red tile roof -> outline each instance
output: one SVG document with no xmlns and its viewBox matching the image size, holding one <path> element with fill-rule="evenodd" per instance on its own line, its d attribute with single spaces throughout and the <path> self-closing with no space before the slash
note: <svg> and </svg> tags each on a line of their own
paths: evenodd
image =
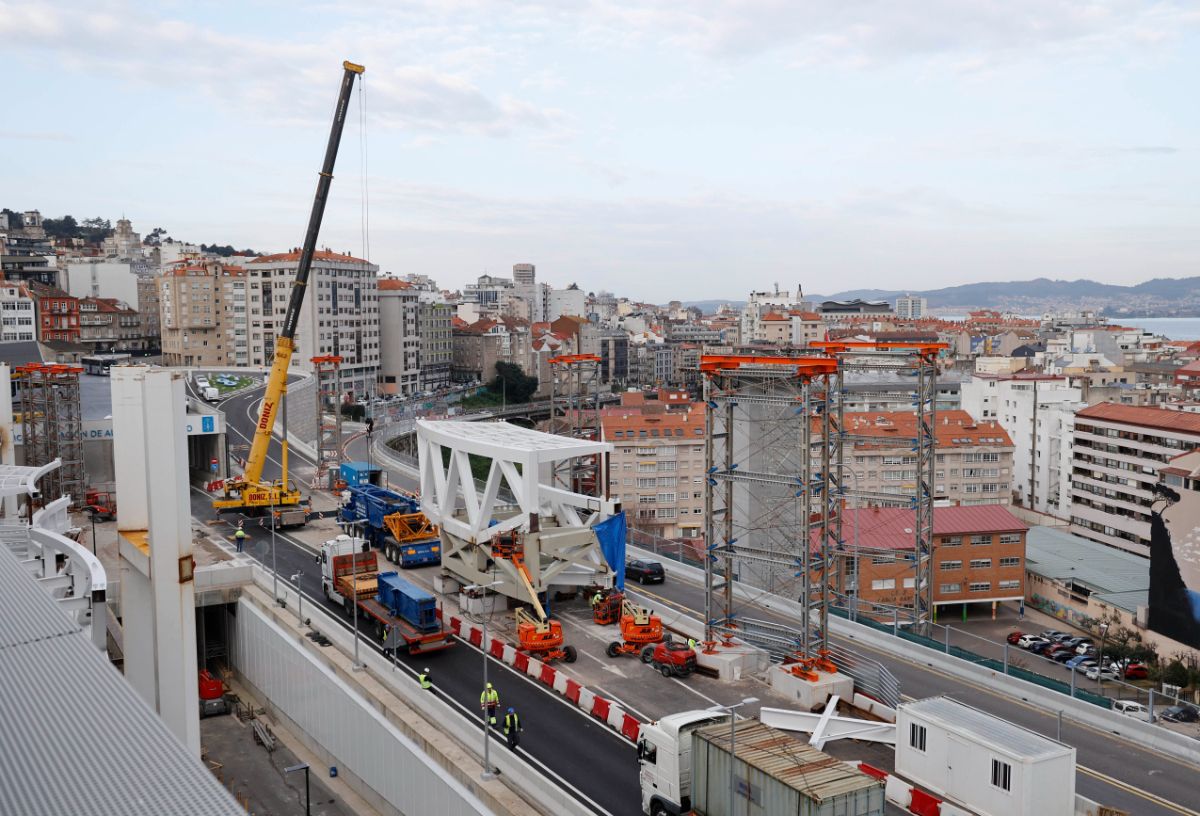
<svg viewBox="0 0 1200 816">
<path fill-rule="evenodd" d="M 1146 406 L 1132 406 L 1113 403 L 1099 403 L 1076 412 L 1076 418 L 1094 419 L 1142 427 L 1146 427 L 1183 433 L 1200 434 L 1200 413 L 1196 413 Z"/>
<path fill-rule="evenodd" d="M 935 433 L 937 446 L 943 448 L 952 447 L 989 446 L 1012 447 L 1013 443 L 1005 430 L 993 420 L 977 421 L 964 410 L 943 410 L 936 413 Z M 878 437 L 880 447 L 910 445 L 916 434 L 916 414 L 911 412 L 851 412 L 844 415 L 843 429 L 850 435 Z M 854 444 L 860 448 L 874 447 L 876 443 L 856 440 Z M 814 425 L 819 424 L 819 419 L 813 418 Z"/>
<path fill-rule="evenodd" d="M 382 278 L 378 280 L 378 288 L 382 291 L 399 291 L 408 290 L 413 288 L 412 284 L 401 280 L 389 278 Z"/>
<path fill-rule="evenodd" d="M 849 545 L 855 541 L 855 525 L 861 520 L 861 527 L 858 533 L 858 546 L 865 549 L 888 550 L 915 549 L 914 510 L 905 508 L 886 507 L 878 508 L 846 509 L 843 513 L 843 540 Z M 936 507 L 933 512 L 933 532 L 935 536 L 1001 533 L 1026 531 L 1029 527 L 1002 505 Z M 819 541 L 819 530 L 813 532 L 813 543 Z"/>
<path fill-rule="evenodd" d="M 255 264 L 286 262 L 298 262 L 302 253 L 298 249 L 287 252 L 258 257 L 249 262 Z M 368 264 L 368 261 L 342 253 L 337 253 L 326 250 L 316 250 L 313 255 L 314 260 L 337 261 L 349 263 Z"/>
</svg>

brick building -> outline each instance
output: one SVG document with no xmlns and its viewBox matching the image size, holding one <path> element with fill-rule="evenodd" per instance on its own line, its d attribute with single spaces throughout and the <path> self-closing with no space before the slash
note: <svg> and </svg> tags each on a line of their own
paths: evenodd
<svg viewBox="0 0 1200 816">
<path fill-rule="evenodd" d="M 1001 505 L 936 507 L 933 516 L 933 607 L 1019 602 L 1024 598 L 1026 525 Z M 912 607 L 915 589 L 914 561 L 915 557 L 914 512 L 909 508 L 848 509 L 843 515 L 843 539 L 846 544 L 842 572 L 843 592 L 849 594 L 857 587 L 861 604 L 875 603 L 890 606 Z M 856 576 L 853 555 L 858 552 Z"/>
<path fill-rule="evenodd" d="M 164 364 L 170 366 L 205 366 L 246 365 L 249 359 L 247 344 L 246 273 L 243 267 L 207 260 L 182 262 L 169 267 L 156 279 L 160 314 L 159 327 Z"/>
<path fill-rule="evenodd" d="M 37 332 L 39 342 L 63 341 L 78 344 L 80 337 L 79 300 L 61 289 L 31 281 L 26 288 L 35 305 Z"/>
</svg>

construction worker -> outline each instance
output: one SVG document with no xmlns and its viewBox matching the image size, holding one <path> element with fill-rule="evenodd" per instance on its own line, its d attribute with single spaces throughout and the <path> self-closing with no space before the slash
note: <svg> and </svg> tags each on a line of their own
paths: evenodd
<svg viewBox="0 0 1200 816">
<path fill-rule="evenodd" d="M 604 594 L 602 589 L 598 589 L 594 596 L 593 596 L 591 600 L 591 604 L 592 608 L 596 608 L 604 599 Z"/>
<path fill-rule="evenodd" d="M 427 666 L 418 676 L 419 683 L 421 688 L 426 690 L 430 690 L 433 688 L 431 680 L 431 674 L 430 670 Z"/>
<path fill-rule="evenodd" d="M 244 544 L 246 537 L 246 533 L 243 528 L 243 524 L 240 520 L 234 535 L 236 543 L 236 550 L 239 554 L 244 551 Z"/>
<path fill-rule="evenodd" d="M 697 645 L 697 641 L 693 638 L 689 637 L 687 641 L 687 646 L 695 652 Z"/>
<path fill-rule="evenodd" d="M 513 707 L 509 707 L 505 716 L 504 725 L 504 733 L 506 737 L 509 749 L 514 749 L 518 746 L 519 740 L 519 732 L 523 729 L 520 723 L 519 718 Z"/>
<path fill-rule="evenodd" d="M 493 687 L 492 683 L 488 682 L 480 697 L 481 709 L 486 709 L 491 725 L 497 725 L 496 712 L 499 701 L 498 693 Z"/>
</svg>

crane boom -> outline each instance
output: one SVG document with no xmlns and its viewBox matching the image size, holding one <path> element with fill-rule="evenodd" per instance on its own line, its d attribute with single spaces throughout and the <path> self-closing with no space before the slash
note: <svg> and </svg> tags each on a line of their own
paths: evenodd
<svg viewBox="0 0 1200 816">
<path fill-rule="evenodd" d="M 346 61 L 341 86 L 299 262 L 281 332 L 276 340 L 272 368 L 261 405 L 258 421 L 244 476 L 246 486 L 254 486 L 260 482 L 280 400 L 285 390 L 290 363 L 295 347 L 295 335 L 301 309 L 306 293 L 314 253 L 332 179 L 333 171 L 355 78 L 365 72 L 363 66 Z M 287 491 L 287 473 L 283 477 L 282 489 Z"/>
</svg>

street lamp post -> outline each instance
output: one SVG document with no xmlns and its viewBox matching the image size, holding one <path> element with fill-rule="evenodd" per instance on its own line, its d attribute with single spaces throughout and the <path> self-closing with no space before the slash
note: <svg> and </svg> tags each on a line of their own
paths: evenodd
<svg viewBox="0 0 1200 816">
<path fill-rule="evenodd" d="M 311 816 L 311 806 L 309 782 L 309 769 L 310 767 L 308 763 L 302 763 L 297 765 L 291 766 L 284 769 L 285 774 L 289 774 L 293 772 L 303 770 L 305 774 L 305 794 L 306 816 Z"/>
<path fill-rule="evenodd" d="M 485 781 L 496 778 L 490 763 L 490 734 L 487 708 L 485 704 L 481 709 L 484 737 L 484 769 L 480 778 Z M 483 675 L 484 689 L 487 690 L 488 676 L 488 648 L 489 644 L 487 632 L 487 622 L 490 616 L 485 614 L 482 618 L 483 631 L 482 635 Z M 469 592 L 482 591 L 500 584 L 504 581 L 495 581 L 485 585 L 465 585 L 464 590 Z"/>
<path fill-rule="evenodd" d="M 298 623 L 301 627 L 303 626 L 302 605 L 302 587 L 301 589 L 302 572 L 298 572 L 291 577 L 296 586 L 298 603 L 297 607 Z"/>
<path fill-rule="evenodd" d="M 1097 677 L 1099 685 L 1102 689 L 1103 682 L 1104 656 L 1104 648 L 1107 632 L 1109 628 L 1109 624 L 1102 622 L 1099 626 L 1101 634 L 1101 641 L 1099 649 L 1097 667 Z"/>
<path fill-rule="evenodd" d="M 730 765 L 729 788 L 729 816 L 734 816 L 735 802 L 735 778 L 736 756 L 735 746 L 736 730 L 736 717 L 735 710 L 741 707 L 759 702 L 758 698 L 752 697 L 746 697 L 741 702 L 730 705 L 717 704 L 708 710 L 728 712 L 730 716 Z"/>
<path fill-rule="evenodd" d="M 96 538 L 96 512 L 90 513 L 92 533 L 91 541 L 94 555 L 98 557 Z"/>
</svg>

